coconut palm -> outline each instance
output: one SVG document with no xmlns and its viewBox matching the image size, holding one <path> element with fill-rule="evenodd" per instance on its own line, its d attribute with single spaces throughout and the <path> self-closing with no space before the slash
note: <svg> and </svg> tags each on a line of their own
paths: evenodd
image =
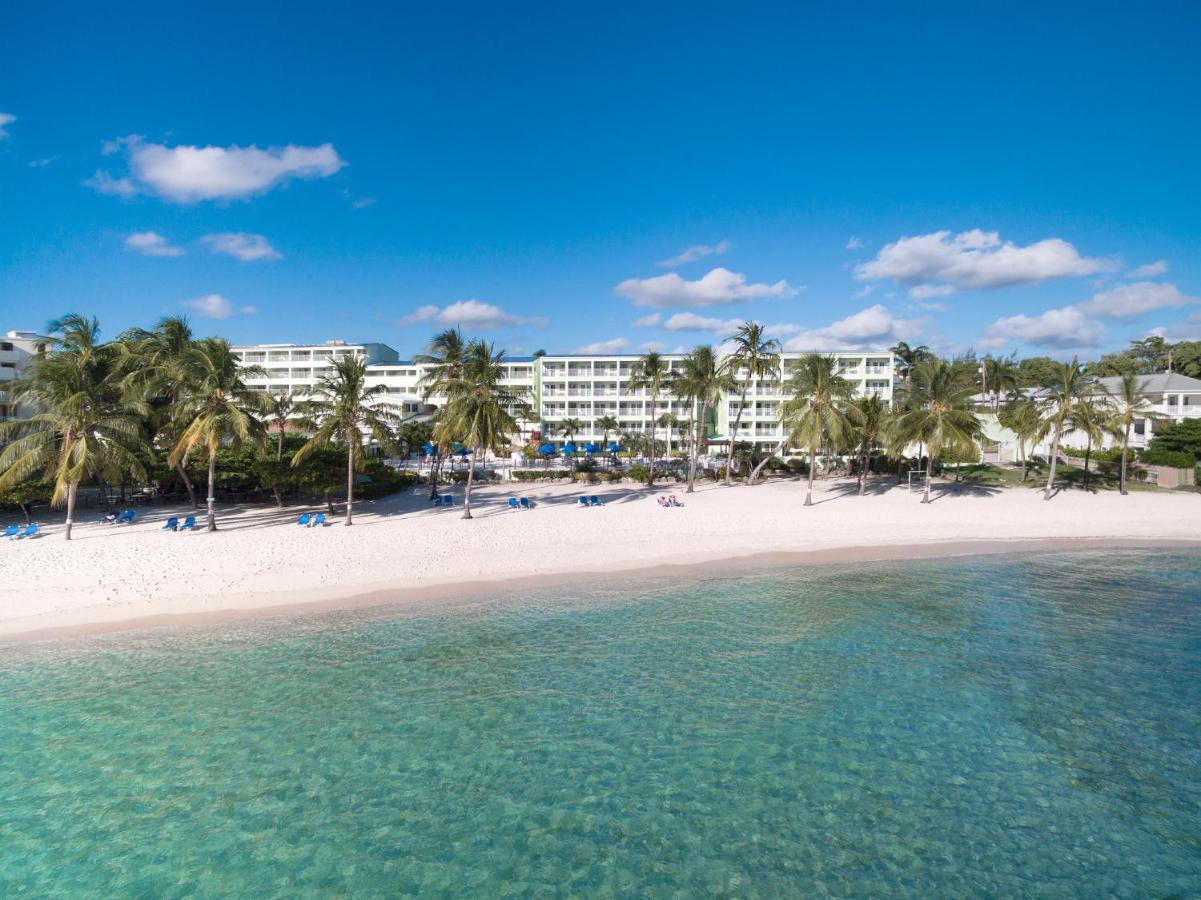
<svg viewBox="0 0 1201 900">
<path fill-rule="evenodd" d="M 446 385 L 459 376 L 468 345 L 458 327 L 446 329 L 435 334 L 427 346 L 425 353 L 417 355 L 414 361 L 419 365 L 425 366 L 426 370 L 418 381 L 418 387 L 423 391 L 423 398 L 427 403 L 434 395 L 445 396 Z M 435 440 L 430 469 L 430 498 L 437 496 L 438 473 L 446 448 L 440 447 Z M 439 410 L 434 416 L 435 422 L 440 415 Z"/>
<path fill-rule="evenodd" d="M 655 411 L 658 400 L 669 379 L 669 365 L 662 355 L 654 351 L 650 351 L 638 359 L 632 366 L 628 382 L 628 386 L 631 391 L 646 389 L 649 401 L 649 416 L 651 423 L 651 439 L 648 445 L 648 487 L 654 485 L 655 469 L 655 458 L 654 433 Z"/>
<path fill-rule="evenodd" d="M 13 403 L 24 403 L 36 411 L 29 417 L 0 423 L 0 444 L 9 441 L 0 452 L 0 492 L 12 489 L 37 473 L 53 485 L 52 504 L 66 504 L 65 539 L 70 541 L 79 485 L 86 477 L 100 474 L 114 480 L 126 472 L 143 479 L 146 473 L 139 454 L 145 450 L 140 417 L 148 412 L 144 403 L 124 398 L 121 389 L 121 351 L 113 344 L 100 344 L 98 320 L 70 314 L 47 326 L 57 345 L 56 352 L 36 356 L 19 378 L 6 388 Z"/>
<path fill-rule="evenodd" d="M 563 435 L 565 443 L 571 443 L 582 427 L 581 421 L 578 418 L 570 417 L 561 420 L 558 424 L 558 428 Z"/>
<path fill-rule="evenodd" d="M 804 506 L 811 506 L 818 448 L 824 445 L 845 446 L 850 432 L 850 424 L 845 411 L 854 394 L 854 385 L 836 373 L 836 361 L 831 357 L 817 353 L 808 353 L 797 360 L 785 390 L 791 396 L 781 406 L 780 418 L 788 434 L 787 441 L 791 446 L 806 448 L 809 459 L 808 485 Z"/>
<path fill-rule="evenodd" d="M 682 424 L 680 419 L 670 411 L 660 415 L 656 421 L 659 427 L 663 428 L 666 432 L 665 451 L 665 456 L 670 457 L 672 448 L 673 438 L 677 430 Z"/>
<path fill-rule="evenodd" d="M 870 458 L 884 442 L 884 438 L 891 423 L 891 411 L 887 403 L 875 394 L 855 398 L 846 408 L 847 417 L 851 425 L 850 437 L 858 459 L 858 494 L 865 494 L 867 470 Z"/>
<path fill-rule="evenodd" d="M 932 358 L 932 354 L 928 347 L 921 345 L 917 347 L 912 347 L 903 341 L 899 341 L 889 351 L 900 360 L 899 371 L 905 383 L 909 383 L 911 374 L 917 365 Z"/>
<path fill-rule="evenodd" d="M 671 390 L 674 395 L 692 404 L 694 412 L 692 436 L 689 451 L 689 472 L 686 493 L 693 493 L 701 443 L 705 440 L 709 411 L 715 407 L 723 394 L 732 393 L 735 388 L 733 376 L 720 364 L 712 347 L 708 345 L 700 345 L 685 357 L 678 373 L 671 379 Z"/>
<path fill-rule="evenodd" d="M 732 353 L 726 357 L 725 366 L 727 374 L 737 381 L 740 387 L 740 398 L 735 420 L 729 434 L 725 478 L 725 486 L 731 485 L 735 441 L 738 435 L 748 392 L 753 382 L 779 369 L 781 346 L 778 341 L 766 336 L 764 326 L 754 321 L 748 321 L 743 323 L 729 340 L 733 346 Z"/>
<path fill-rule="evenodd" d="M 1155 421 L 1163 421 L 1165 417 L 1155 410 L 1153 402 L 1144 394 L 1140 392 L 1141 378 L 1135 374 L 1125 374 L 1115 389 L 1106 389 L 1109 412 L 1107 423 L 1110 433 L 1121 439 L 1122 453 L 1121 458 L 1119 488 L 1121 495 L 1128 495 L 1127 484 L 1129 443 L 1130 433 L 1136 421 L 1140 420 Z"/>
<path fill-rule="evenodd" d="M 923 503 L 929 503 L 933 464 L 938 457 L 947 453 L 962 455 L 978 452 L 976 441 L 981 432 L 981 423 L 973 411 L 972 401 L 977 389 L 973 379 L 964 369 L 944 360 L 931 358 L 916 365 L 911 374 L 910 389 L 906 392 L 907 407 L 897 417 L 893 432 L 894 452 L 899 454 L 911 443 L 925 444 L 927 459 Z"/>
<path fill-rule="evenodd" d="M 1002 394 L 1009 394 L 1017 390 L 1020 382 L 1020 369 L 1016 356 L 1011 354 L 1007 357 L 994 357 L 986 355 L 981 360 L 982 392 L 986 398 L 991 393 L 994 412 L 999 409 Z"/>
<path fill-rule="evenodd" d="M 1064 434 L 1070 429 L 1072 420 L 1078 406 L 1095 392 L 1095 380 L 1086 373 L 1078 358 L 1074 357 L 1071 363 L 1052 362 L 1048 377 L 1042 385 L 1044 390 L 1039 403 L 1040 412 L 1043 422 L 1043 434 L 1052 433 L 1049 472 L 1044 494 L 1044 500 L 1051 500 L 1061 441 Z"/>
<path fill-rule="evenodd" d="M 367 364 L 358 357 L 346 356 L 335 359 L 312 390 L 312 399 L 305 402 L 300 409 L 315 425 L 315 433 L 293 456 L 292 465 L 297 466 L 316 449 L 333 446 L 345 446 L 347 454 L 347 492 L 344 525 L 352 525 L 353 490 L 356 470 L 363 465 L 371 439 L 386 448 L 394 445 L 393 427 L 400 421 L 400 408 L 378 399 L 388 393 L 385 385 L 369 385 Z"/>
<path fill-rule="evenodd" d="M 187 374 L 178 364 L 183 353 L 191 347 L 195 339 L 187 318 L 182 316 L 168 316 L 159 320 L 151 331 L 133 327 L 122 334 L 118 342 L 124 358 L 122 364 L 126 372 L 125 389 L 149 404 L 151 412 L 151 424 L 160 439 L 170 446 L 178 439 L 179 423 L 174 417 L 177 403 L 186 387 Z M 198 507 L 194 486 L 186 470 L 186 459 L 180 459 L 175 467 L 193 508 Z"/>
<path fill-rule="evenodd" d="M 471 500 L 475 463 L 484 451 L 500 452 L 511 444 L 513 435 L 520 430 L 518 419 L 512 410 L 525 412 L 525 391 L 506 386 L 503 366 L 504 350 L 496 351 L 493 344 L 477 340 L 469 342 L 459 377 L 445 383 L 447 402 L 444 415 L 435 426 L 435 438 L 444 444 L 455 440 L 473 448 L 473 463 L 469 469 L 465 491 L 463 519 L 471 519 Z"/>
<path fill-rule="evenodd" d="M 1023 482 L 1027 481 L 1029 456 L 1027 448 L 1036 442 L 1042 430 L 1042 422 L 1038 407 L 1034 400 L 1022 394 L 1015 394 L 998 412 L 998 420 L 1001 425 L 1014 433 L 1018 440 L 1018 446 Z"/>
<path fill-rule="evenodd" d="M 1100 442 L 1104 433 L 1107 417 L 1103 399 L 1094 394 L 1090 394 L 1077 403 L 1066 424 L 1070 431 L 1084 434 L 1086 438 L 1085 459 L 1083 485 L 1084 490 L 1088 490 L 1090 482 L 1090 471 L 1091 453 L 1094 442 Z"/>
<path fill-rule="evenodd" d="M 312 430 L 315 426 L 310 418 L 304 414 L 304 405 L 297 401 L 288 392 L 267 396 L 263 405 L 264 413 L 263 417 L 268 429 L 276 431 L 276 451 L 275 460 L 277 465 L 282 463 L 286 433 L 290 427 L 294 430 Z M 278 483 L 272 485 L 273 494 L 278 506 L 283 508 L 284 502 Z"/>
<path fill-rule="evenodd" d="M 602 430 L 602 443 L 607 449 L 608 439 L 610 432 L 617 432 L 619 429 L 619 423 L 617 419 L 610 415 L 606 415 L 597 418 L 594 422 L 594 428 Z"/>
</svg>

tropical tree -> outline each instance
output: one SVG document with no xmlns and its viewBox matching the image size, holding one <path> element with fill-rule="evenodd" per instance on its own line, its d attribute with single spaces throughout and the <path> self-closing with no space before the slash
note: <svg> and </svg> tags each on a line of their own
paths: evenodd
<svg viewBox="0 0 1201 900">
<path fill-rule="evenodd" d="M 1043 434 L 1051 433 L 1052 437 L 1048 478 L 1044 493 L 1044 500 L 1051 500 L 1062 436 L 1070 427 L 1078 406 L 1095 392 L 1095 380 L 1086 373 L 1078 358 L 1074 357 L 1070 363 L 1057 362 L 1053 363 L 1048 379 L 1044 382 L 1042 395 L 1039 402 L 1040 413 L 1043 421 Z"/>
<path fill-rule="evenodd" d="M 678 373 L 671 380 L 671 390 L 674 395 L 691 403 L 694 411 L 693 425 L 689 456 L 689 473 L 686 493 L 693 493 L 700 448 L 705 439 L 709 411 L 715 407 L 723 394 L 732 393 L 735 388 L 733 376 L 720 364 L 712 347 L 708 345 L 702 345 L 697 347 L 685 357 Z"/>
<path fill-rule="evenodd" d="M 505 383 L 503 366 L 504 350 L 496 351 L 492 343 L 474 340 L 469 342 L 459 377 L 446 383 L 447 402 L 444 415 L 435 426 L 435 438 L 444 443 L 455 439 L 474 449 L 473 462 L 468 472 L 465 491 L 463 519 L 471 519 L 471 495 L 476 460 L 480 459 L 483 451 L 499 452 L 511 444 L 512 436 L 521 429 L 515 412 L 525 412 L 525 390 L 512 388 Z"/>
<path fill-rule="evenodd" d="M 913 370 L 917 365 L 932 358 L 932 352 L 924 345 L 913 347 L 903 341 L 899 341 L 889 350 L 900 362 L 899 369 L 904 382 L 908 384 Z"/>
<path fill-rule="evenodd" d="M 740 386 L 740 394 L 738 408 L 728 439 L 725 485 L 731 486 L 734 451 L 749 389 L 754 381 L 776 371 L 779 366 L 781 346 L 777 340 L 767 337 L 765 327 L 753 320 L 742 323 L 730 340 L 734 348 L 724 361 L 725 373 Z"/>
<path fill-rule="evenodd" d="M 594 421 L 594 428 L 602 430 L 602 447 L 607 450 L 609 441 L 608 439 L 611 432 L 617 433 L 620 427 L 618 420 L 614 417 L 610 415 L 606 415 L 598 417 Z"/>
<path fill-rule="evenodd" d="M 991 393 L 994 412 L 999 409 L 1002 394 L 1010 394 L 1018 389 L 1021 379 L 1021 373 L 1015 353 L 1007 357 L 995 357 L 987 355 L 981 359 L 982 391 L 986 398 Z"/>
<path fill-rule="evenodd" d="M 311 419 L 315 427 L 314 435 L 293 455 L 292 466 L 298 466 L 316 449 L 338 446 L 346 448 L 346 504 L 344 525 L 352 525 L 353 490 L 356 470 L 362 467 L 371 439 L 384 447 L 393 447 L 395 440 L 392 428 L 400 419 L 398 406 L 379 400 L 388 393 L 385 385 L 368 385 L 366 362 L 357 357 L 345 356 L 334 360 L 312 391 L 312 398 L 300 406 L 306 418 Z"/>
<path fill-rule="evenodd" d="M 865 493 L 867 472 L 870 458 L 883 443 L 887 430 L 891 423 L 891 411 L 888 404 L 875 394 L 856 398 L 846 406 L 846 414 L 851 426 L 850 437 L 858 459 L 858 491 L 861 496 Z"/>
<path fill-rule="evenodd" d="M 660 415 L 656 421 L 658 426 L 666 430 L 665 452 L 665 456 L 670 457 L 671 455 L 672 444 L 676 431 L 681 425 L 681 420 L 672 412 L 668 411 Z"/>
<path fill-rule="evenodd" d="M 788 435 L 785 441 L 792 446 L 806 448 L 809 459 L 808 485 L 804 506 L 811 506 L 818 448 L 824 445 L 839 447 L 847 445 L 850 431 L 850 423 L 845 411 L 854 394 L 854 384 L 836 373 L 836 362 L 832 357 L 817 353 L 808 353 L 797 360 L 785 389 L 790 398 L 781 405 L 780 419 Z"/>
<path fill-rule="evenodd" d="M 1067 426 L 1070 431 L 1085 434 L 1086 441 L 1083 489 L 1088 490 L 1090 482 L 1090 471 L 1091 453 L 1094 442 L 1100 442 L 1105 431 L 1106 419 L 1106 411 L 1103 406 L 1103 400 L 1094 394 L 1090 394 L 1077 403 L 1067 422 Z"/>
<path fill-rule="evenodd" d="M 170 447 L 178 438 L 181 426 L 176 416 L 178 402 L 187 389 L 188 371 L 179 364 L 182 356 L 194 343 L 194 334 L 185 316 L 168 316 L 159 320 L 152 330 L 131 328 L 117 339 L 123 357 L 122 366 L 126 373 L 124 384 L 126 390 L 149 405 L 151 429 Z M 180 459 L 175 466 L 176 472 L 187 493 L 192 507 L 198 507 L 194 486 L 187 472 L 186 459 Z"/>
<path fill-rule="evenodd" d="M 417 383 L 426 402 L 436 395 L 444 397 L 449 383 L 460 376 L 468 344 L 458 327 L 446 329 L 434 335 L 427 346 L 425 353 L 417 355 L 414 361 L 427 369 Z M 435 440 L 430 469 L 430 498 L 437 496 L 438 476 L 440 465 L 451 445 L 441 446 Z M 442 415 L 440 410 L 434 414 L 435 422 Z"/>
<path fill-rule="evenodd" d="M 651 439 L 648 445 L 648 487 L 653 486 L 655 474 L 655 447 L 654 442 L 656 405 L 661 394 L 669 379 L 669 366 L 665 358 L 657 352 L 650 351 L 638 359 L 631 368 L 628 384 L 630 391 L 646 390 L 649 402 L 649 416 L 651 423 Z"/>
<path fill-rule="evenodd" d="M 65 540 L 71 539 L 79 483 L 89 476 L 104 475 L 113 481 L 125 472 L 144 479 L 146 473 L 140 458 L 144 445 L 140 416 L 147 412 L 144 403 L 122 397 L 120 350 L 115 345 L 100 343 L 98 320 L 70 314 L 49 324 L 48 329 L 55 342 L 56 352 L 36 355 L 18 380 L 8 383 L 7 392 L 13 404 L 22 403 L 36 410 L 30 417 L 0 423 L 0 443 L 8 441 L 0 453 L 0 492 L 13 491 L 37 474 L 52 485 L 51 504 L 66 504 Z"/>
<path fill-rule="evenodd" d="M 582 423 L 578 418 L 570 417 L 559 420 L 558 427 L 564 437 L 565 443 L 573 442 L 574 438 L 582 428 Z"/>
<path fill-rule="evenodd" d="M 276 442 L 275 463 L 278 468 L 283 462 L 285 439 L 289 426 L 294 430 L 312 430 L 315 426 L 310 418 L 304 414 L 305 407 L 288 392 L 267 396 L 263 404 L 263 413 L 265 424 L 276 433 Z M 278 507 L 284 507 L 284 500 L 279 488 L 278 479 L 274 481 L 272 491 Z"/>
<path fill-rule="evenodd" d="M 925 444 L 927 457 L 923 503 L 931 503 L 930 492 L 934 460 L 946 453 L 964 456 L 977 452 L 976 440 L 981 432 L 981 423 L 973 411 L 972 402 L 976 389 L 974 379 L 967 375 L 964 369 L 942 359 L 932 358 L 917 364 L 912 372 L 910 386 L 906 393 L 907 407 L 898 415 L 893 432 L 894 452 L 903 453 L 905 447 L 914 443 Z"/>
<path fill-rule="evenodd" d="M 1032 447 L 1038 439 L 1042 429 L 1042 420 L 1037 404 L 1029 396 L 1020 393 L 1012 396 L 1010 400 L 1000 408 L 997 414 L 999 423 L 1014 433 L 1017 439 L 1023 482 L 1027 481 L 1029 457 L 1028 447 Z"/>
<path fill-rule="evenodd" d="M 1108 410 L 1107 426 L 1110 433 L 1121 440 L 1122 454 L 1121 453 L 1119 488 L 1121 495 L 1127 495 L 1128 462 L 1130 434 L 1137 420 L 1163 421 L 1164 417 L 1156 409 L 1149 397 L 1140 391 L 1141 378 L 1136 374 L 1130 373 L 1122 376 L 1115 389 L 1106 389 Z"/>
</svg>

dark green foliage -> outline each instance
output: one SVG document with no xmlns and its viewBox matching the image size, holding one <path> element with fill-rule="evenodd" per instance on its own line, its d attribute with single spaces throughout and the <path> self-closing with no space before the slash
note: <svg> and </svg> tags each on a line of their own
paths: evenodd
<svg viewBox="0 0 1201 900">
<path fill-rule="evenodd" d="M 1192 454 L 1176 451 L 1148 448 L 1140 453 L 1139 458 L 1140 462 L 1147 465 L 1154 465 L 1186 469 L 1196 467 L 1197 461 Z"/>
<path fill-rule="evenodd" d="M 1161 426 L 1151 440 L 1148 450 L 1158 452 L 1170 452 L 1191 454 L 1196 461 L 1201 462 L 1201 418 L 1188 419 L 1181 423 Z"/>
</svg>

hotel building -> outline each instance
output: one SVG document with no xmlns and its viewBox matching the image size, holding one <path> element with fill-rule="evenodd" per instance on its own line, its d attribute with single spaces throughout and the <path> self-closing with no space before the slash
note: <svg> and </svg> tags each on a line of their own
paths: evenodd
<svg viewBox="0 0 1201 900">
<path fill-rule="evenodd" d="M 19 415 L 16 405 L 7 399 L 6 384 L 18 378 L 21 371 L 30 360 L 49 346 L 49 339 L 35 332 L 25 331 L 8 331 L 0 340 L 0 422 Z"/>
<path fill-rule="evenodd" d="M 505 360 L 505 378 L 511 386 L 525 390 L 532 410 L 531 421 L 523 423 L 523 436 L 548 425 L 555 426 L 546 440 L 561 446 L 565 438 L 557 426 L 565 419 L 577 419 L 581 426 L 571 437 L 579 444 L 604 441 L 605 433 L 596 423 L 607 416 L 617 420 L 619 432 L 649 432 L 652 409 L 647 390 L 630 388 L 630 377 L 638 359 L 636 355 L 547 355 L 539 357 L 510 357 Z M 419 383 L 427 367 L 401 357 L 387 344 L 332 341 L 321 344 L 266 344 L 237 346 L 232 349 L 245 364 L 262 366 L 266 374 L 246 379 L 255 390 L 306 395 L 334 359 L 351 355 L 367 362 L 370 382 L 383 385 L 407 417 L 429 417 L 446 399 L 441 397 L 423 398 Z M 779 420 L 780 405 L 787 397 L 785 386 L 789 365 L 804 354 L 784 352 L 778 370 L 751 383 L 736 440 L 774 448 L 784 436 Z M 896 361 L 889 350 L 830 353 L 837 362 L 839 374 L 853 382 L 859 394 L 879 396 L 891 403 L 897 375 Z M 740 396 L 736 394 L 723 397 L 705 425 L 710 439 L 725 440 L 737 416 Z M 656 420 L 668 412 L 684 423 L 693 417 L 692 405 L 664 391 L 653 407 Z M 672 371 L 678 371 L 685 356 L 679 354 L 663 354 Z M 680 444 L 679 430 L 672 427 L 672 446 Z M 669 440 L 668 429 L 655 428 L 660 439 Z"/>
</svg>

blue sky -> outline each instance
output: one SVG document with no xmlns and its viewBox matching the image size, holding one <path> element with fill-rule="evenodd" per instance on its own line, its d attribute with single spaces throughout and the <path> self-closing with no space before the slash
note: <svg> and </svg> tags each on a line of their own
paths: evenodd
<svg viewBox="0 0 1201 900">
<path fill-rule="evenodd" d="M 65 311 L 96 313 L 107 333 L 185 311 L 200 331 L 245 341 L 383 340 L 407 355 L 447 322 L 515 351 L 686 347 L 723 338 L 732 322 L 754 317 L 794 348 L 886 346 L 901 338 L 949 352 L 967 349 L 1094 356 L 1149 333 L 1201 340 L 1201 8 L 1197 4 L 849 5 L 838 8 L 750 4 L 580 4 L 254 7 L 238 4 L 165 12 L 162 5 L 22 7 L 9 12 L 0 73 L 0 328 L 36 328 Z"/>
</svg>

